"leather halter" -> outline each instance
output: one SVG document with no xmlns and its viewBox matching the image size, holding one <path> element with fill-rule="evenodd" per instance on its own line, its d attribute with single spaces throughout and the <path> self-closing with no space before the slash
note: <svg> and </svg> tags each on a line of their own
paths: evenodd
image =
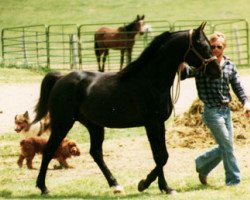
<svg viewBox="0 0 250 200">
<path fill-rule="evenodd" d="M 191 50 L 202 62 L 201 66 L 197 68 L 193 68 L 193 70 L 198 71 L 204 70 L 202 71 L 205 72 L 206 70 L 207 65 L 212 61 L 217 59 L 217 57 L 215 56 L 212 57 L 207 59 L 204 59 L 201 55 L 195 48 L 193 45 L 192 40 L 192 38 L 193 30 L 190 30 L 189 33 L 189 46 L 184 56 L 184 63 L 186 59 L 186 57 Z"/>
</svg>

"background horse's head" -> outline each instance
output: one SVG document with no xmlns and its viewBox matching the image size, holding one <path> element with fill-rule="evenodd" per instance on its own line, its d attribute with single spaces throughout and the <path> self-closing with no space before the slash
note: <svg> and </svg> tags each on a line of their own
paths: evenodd
<svg viewBox="0 0 250 200">
<path fill-rule="evenodd" d="M 140 34 L 141 35 L 145 34 L 144 33 L 144 27 L 145 23 L 144 20 L 145 16 L 143 14 L 142 16 L 138 15 L 137 15 L 136 19 L 128 25 L 126 27 L 126 31 L 133 31 Z"/>
<path fill-rule="evenodd" d="M 206 24 L 207 23 L 202 23 L 198 28 L 193 31 L 191 30 L 189 33 L 189 47 L 185 54 L 184 59 L 189 65 L 194 67 L 194 70 L 201 71 L 202 71 L 208 75 L 212 78 L 219 78 L 221 75 L 221 69 L 216 57 L 213 55 L 211 47 L 209 41 L 203 31 Z"/>
</svg>

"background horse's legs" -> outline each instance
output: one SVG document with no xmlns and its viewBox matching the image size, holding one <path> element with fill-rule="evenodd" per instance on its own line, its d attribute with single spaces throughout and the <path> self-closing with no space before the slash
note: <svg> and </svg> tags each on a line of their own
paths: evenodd
<svg viewBox="0 0 250 200">
<path fill-rule="evenodd" d="M 49 192 L 45 184 L 45 179 L 48 166 L 48 165 L 53 157 L 60 144 L 64 138 L 67 134 L 69 130 L 70 130 L 74 123 L 75 122 L 69 119 L 68 121 L 64 120 L 60 120 L 58 118 L 56 122 L 53 122 L 56 120 L 51 120 L 51 134 L 47 144 L 43 152 L 43 156 L 39 174 L 37 180 L 36 184 L 39 189 L 41 190 L 42 194 L 46 194 Z M 63 121 L 64 123 L 61 122 Z"/>
<path fill-rule="evenodd" d="M 145 126 L 147 133 L 148 138 L 150 143 L 153 154 L 154 159 L 156 163 L 156 167 L 152 170 L 145 180 L 143 180 L 139 183 L 138 188 L 139 191 L 142 191 L 148 188 L 150 185 L 156 178 L 158 175 L 158 184 L 159 188 L 161 191 L 165 191 L 167 193 L 171 193 L 173 190 L 168 186 L 164 176 L 163 168 L 166 163 L 168 159 L 168 153 L 166 148 L 165 139 L 165 129 L 164 122 L 156 121 L 158 120 L 151 119 Z"/>
<path fill-rule="evenodd" d="M 128 48 L 127 51 L 127 66 L 130 62 L 131 64 L 132 56 L 132 48 Z"/>
<path fill-rule="evenodd" d="M 86 123 L 83 124 L 87 127 L 87 128 L 90 134 L 90 143 L 91 141 L 90 149 L 90 153 L 94 160 L 97 164 L 103 173 L 110 187 L 114 187 L 115 189 L 115 191 L 113 192 L 118 193 L 123 191 L 118 191 L 119 185 L 117 181 L 112 174 L 106 165 L 103 159 L 103 153 L 102 146 L 104 139 L 104 127 L 99 126 L 94 124 L 90 122 Z"/>
<path fill-rule="evenodd" d="M 95 52 L 97 60 L 98 66 L 98 70 L 101 71 L 101 62 L 100 64 L 101 60 L 101 57 L 103 52 L 101 50 L 97 49 L 95 49 Z"/>
<path fill-rule="evenodd" d="M 104 53 L 102 60 L 102 67 L 101 72 L 104 72 L 105 68 L 106 57 L 108 56 L 109 51 L 110 50 L 106 49 L 105 48 Z"/>
<path fill-rule="evenodd" d="M 121 55 L 120 60 L 120 71 L 122 69 L 124 61 L 124 56 L 125 50 L 123 47 L 121 50 L 121 54 L 120 57 Z"/>
</svg>

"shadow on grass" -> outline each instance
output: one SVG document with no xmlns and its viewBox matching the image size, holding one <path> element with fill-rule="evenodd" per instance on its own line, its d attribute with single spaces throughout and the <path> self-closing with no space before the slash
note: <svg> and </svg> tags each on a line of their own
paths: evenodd
<svg viewBox="0 0 250 200">
<path fill-rule="evenodd" d="M 157 198 L 158 194 L 142 193 L 131 194 L 127 195 L 109 195 L 105 194 L 101 195 L 97 195 L 89 194 L 81 195 L 78 193 L 75 194 L 73 193 L 69 195 L 61 194 L 63 195 L 49 195 L 51 194 L 45 195 L 34 195 L 32 194 L 24 196 L 26 195 L 19 196 L 21 195 L 11 195 L 11 191 L 9 194 L 6 190 L 5 194 L 4 194 L 0 192 L 1 197 L 9 199 L 90 199 L 107 200 L 111 200 L 116 199 L 114 200 L 121 199 L 143 199 L 152 198 L 153 196 Z M 159 195 L 163 196 L 162 195 L 160 192 Z"/>
<path fill-rule="evenodd" d="M 45 195 L 40 195 L 40 192 L 35 194 L 23 195 L 15 195 L 10 191 L 6 190 L 2 190 L 1 192 L 0 190 L 0 196 L 4 198 L 19 199 L 96 199 L 100 200 L 127 199 L 150 199 L 154 198 L 155 199 L 162 198 L 171 197 L 171 195 L 159 192 L 155 193 L 145 192 L 140 193 L 140 192 L 136 193 L 132 193 L 124 195 L 114 195 L 109 193 L 105 193 L 97 195 L 89 194 L 80 194 L 79 192 L 67 194 L 55 194 L 53 195 L 52 193 Z M 223 187 L 221 186 L 215 186 L 209 185 L 205 186 L 201 185 L 192 185 L 194 186 L 187 187 L 180 189 L 176 190 L 179 194 L 187 192 L 197 191 L 206 190 L 219 190 Z"/>
</svg>

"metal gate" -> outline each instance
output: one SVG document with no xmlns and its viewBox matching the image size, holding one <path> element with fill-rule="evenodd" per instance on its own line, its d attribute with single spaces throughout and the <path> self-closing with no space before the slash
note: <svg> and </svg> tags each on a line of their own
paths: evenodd
<svg viewBox="0 0 250 200">
<path fill-rule="evenodd" d="M 2 57 L 5 66 L 14 65 L 29 66 L 33 65 L 40 66 L 47 66 L 47 52 L 46 31 L 46 27 L 43 25 L 37 25 L 35 26 L 18 27 L 12 28 L 7 28 L 2 30 L 1 38 L 2 46 Z"/>
<path fill-rule="evenodd" d="M 116 28 L 121 27 L 127 23 L 106 23 L 77 25 L 75 24 L 63 24 L 46 26 L 42 25 L 8 28 L 3 29 L 1 37 L 2 47 L 2 59 L 5 66 L 13 65 L 18 66 L 40 67 L 41 66 L 53 69 L 81 69 L 93 71 L 97 71 L 97 63 L 94 50 L 94 34 L 96 30 L 102 26 L 106 26 Z M 248 24 L 246 20 L 240 19 L 235 19 L 231 20 L 207 20 L 205 31 L 208 36 L 215 31 L 220 31 L 226 34 L 227 40 L 227 47 L 224 53 L 231 58 L 237 66 L 249 66 L 249 45 Z M 157 35 L 165 31 L 173 31 L 191 29 L 198 27 L 203 20 L 180 20 L 176 21 L 172 24 L 167 21 L 163 20 L 161 21 L 146 21 L 146 29 L 144 35 L 137 36 L 133 50 L 132 59 L 136 59 L 151 40 Z M 119 70 L 120 62 L 120 51 L 114 50 L 110 50 L 106 66 L 106 71 L 115 71 Z"/>
</svg>

